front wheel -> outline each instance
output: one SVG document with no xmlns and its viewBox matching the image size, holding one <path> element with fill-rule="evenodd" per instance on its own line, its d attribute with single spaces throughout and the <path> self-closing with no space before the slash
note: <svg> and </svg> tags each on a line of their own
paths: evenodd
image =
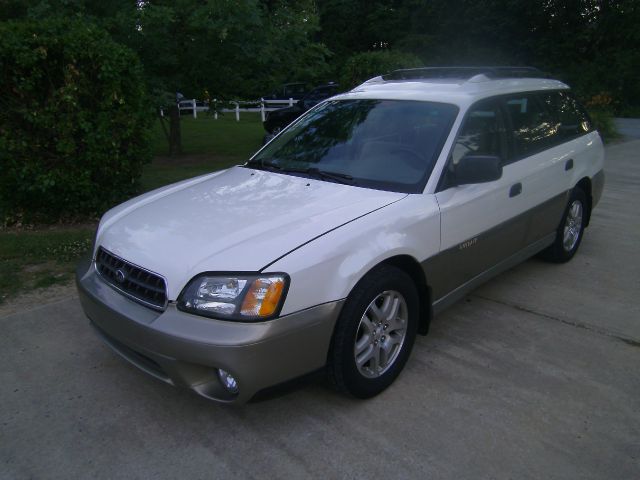
<svg viewBox="0 0 640 480">
<path fill-rule="evenodd" d="M 587 219 L 588 206 L 586 194 L 579 188 L 575 188 L 571 194 L 566 208 L 556 234 L 556 238 L 553 244 L 541 253 L 542 257 L 547 260 L 558 263 L 563 263 L 569 261 L 576 253 L 580 245 L 583 235 Z"/>
<path fill-rule="evenodd" d="M 418 323 L 418 294 L 412 279 L 403 271 L 391 266 L 383 265 L 371 271 L 356 285 L 347 299 L 337 323 L 329 355 L 328 368 L 328 377 L 336 389 L 359 398 L 368 398 L 378 394 L 388 387 L 400 373 L 408 358 L 415 339 Z"/>
</svg>

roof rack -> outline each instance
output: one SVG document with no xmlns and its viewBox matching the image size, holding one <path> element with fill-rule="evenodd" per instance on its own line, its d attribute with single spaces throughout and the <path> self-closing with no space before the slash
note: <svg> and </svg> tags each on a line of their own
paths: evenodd
<svg viewBox="0 0 640 480">
<path fill-rule="evenodd" d="M 388 74 L 382 76 L 382 80 L 402 80 L 425 79 L 463 79 L 467 80 L 477 75 L 484 75 L 489 79 L 516 78 L 549 78 L 542 71 L 534 67 L 502 66 L 495 66 L 491 67 L 431 67 L 396 70 Z"/>
</svg>

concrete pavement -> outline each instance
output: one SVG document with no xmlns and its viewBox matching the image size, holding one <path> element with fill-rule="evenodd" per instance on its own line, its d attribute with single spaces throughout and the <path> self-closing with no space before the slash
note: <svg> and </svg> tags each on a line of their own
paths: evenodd
<svg viewBox="0 0 640 480">
<path fill-rule="evenodd" d="M 136 370 L 107 349 L 91 331 L 75 296 L 0 320 L 0 478 L 191 478 L 400 478 L 635 479 L 640 477 L 640 250 L 640 214 L 637 207 L 640 188 L 640 140 L 608 147 L 607 180 L 603 200 L 595 211 L 578 255 L 568 265 L 551 265 L 533 259 L 491 281 L 435 319 L 429 337 L 419 337 L 406 370 L 389 390 L 369 401 L 355 401 L 332 392 L 320 380 L 310 380 L 278 396 L 238 408 L 220 406 L 161 383 Z"/>
<path fill-rule="evenodd" d="M 637 139 L 640 138 L 640 119 L 636 118 L 615 118 L 614 123 L 619 134 L 627 138 L 633 138 Z"/>
</svg>

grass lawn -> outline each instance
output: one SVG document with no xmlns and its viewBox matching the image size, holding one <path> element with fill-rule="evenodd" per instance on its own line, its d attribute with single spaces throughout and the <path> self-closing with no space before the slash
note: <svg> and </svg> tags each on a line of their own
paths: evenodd
<svg viewBox="0 0 640 480">
<path fill-rule="evenodd" d="M 167 157 L 168 146 L 159 122 L 155 122 L 152 134 L 155 158 L 151 164 L 145 166 L 141 180 L 141 191 L 148 191 L 177 181 L 245 162 L 261 145 L 264 132 L 259 114 L 241 113 L 240 122 L 236 122 L 234 114 L 221 115 L 217 121 L 207 115 L 200 115 L 197 120 L 183 115 L 181 122 L 182 130 L 183 156 Z M 45 227 L 32 230 L 18 230 L 0 231 L 0 304 L 19 293 L 71 281 L 76 263 L 82 254 L 90 249 L 95 227 L 91 225 Z"/>
<path fill-rule="evenodd" d="M 181 116 L 181 129 L 184 154 L 212 154 L 218 156 L 239 159 L 246 159 L 260 147 L 265 134 L 259 113 L 247 113 L 241 112 L 239 122 L 236 121 L 233 113 L 220 114 L 217 120 L 207 114 L 199 114 L 198 118 L 194 119 L 190 116 L 185 115 Z M 168 154 L 168 144 L 160 124 L 157 120 L 153 125 L 152 140 L 155 156 L 164 156 Z"/>
<path fill-rule="evenodd" d="M 200 114 L 197 120 L 189 116 L 181 116 L 181 126 L 183 155 L 179 157 L 168 157 L 168 143 L 158 120 L 154 124 L 153 132 L 154 161 L 145 167 L 141 181 L 144 192 L 167 184 L 231 166 L 245 161 L 260 148 L 265 133 L 258 113 L 241 113 L 239 123 L 235 119 L 235 115 L 227 113 L 215 120 L 209 115 Z"/>
<path fill-rule="evenodd" d="M 88 225 L 69 227 L 53 227 L 35 231 L 22 231 L 0 232 L 0 304 L 4 303 L 6 299 L 18 293 L 30 292 L 35 289 L 68 282 L 72 279 L 75 266 L 80 256 L 90 249 L 95 227 Z"/>
</svg>

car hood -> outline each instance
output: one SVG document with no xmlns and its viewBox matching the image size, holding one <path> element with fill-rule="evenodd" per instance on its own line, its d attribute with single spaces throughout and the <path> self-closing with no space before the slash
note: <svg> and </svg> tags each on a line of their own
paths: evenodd
<svg viewBox="0 0 640 480">
<path fill-rule="evenodd" d="M 228 170 L 190 180 L 143 195 L 109 211 L 102 219 L 96 239 L 96 247 L 101 246 L 128 261 L 164 276 L 167 281 L 169 299 L 174 300 L 188 281 L 203 271 L 257 271 L 303 244 L 350 221 L 403 198 L 406 194 L 368 189 L 241 167 L 234 167 Z"/>
</svg>

